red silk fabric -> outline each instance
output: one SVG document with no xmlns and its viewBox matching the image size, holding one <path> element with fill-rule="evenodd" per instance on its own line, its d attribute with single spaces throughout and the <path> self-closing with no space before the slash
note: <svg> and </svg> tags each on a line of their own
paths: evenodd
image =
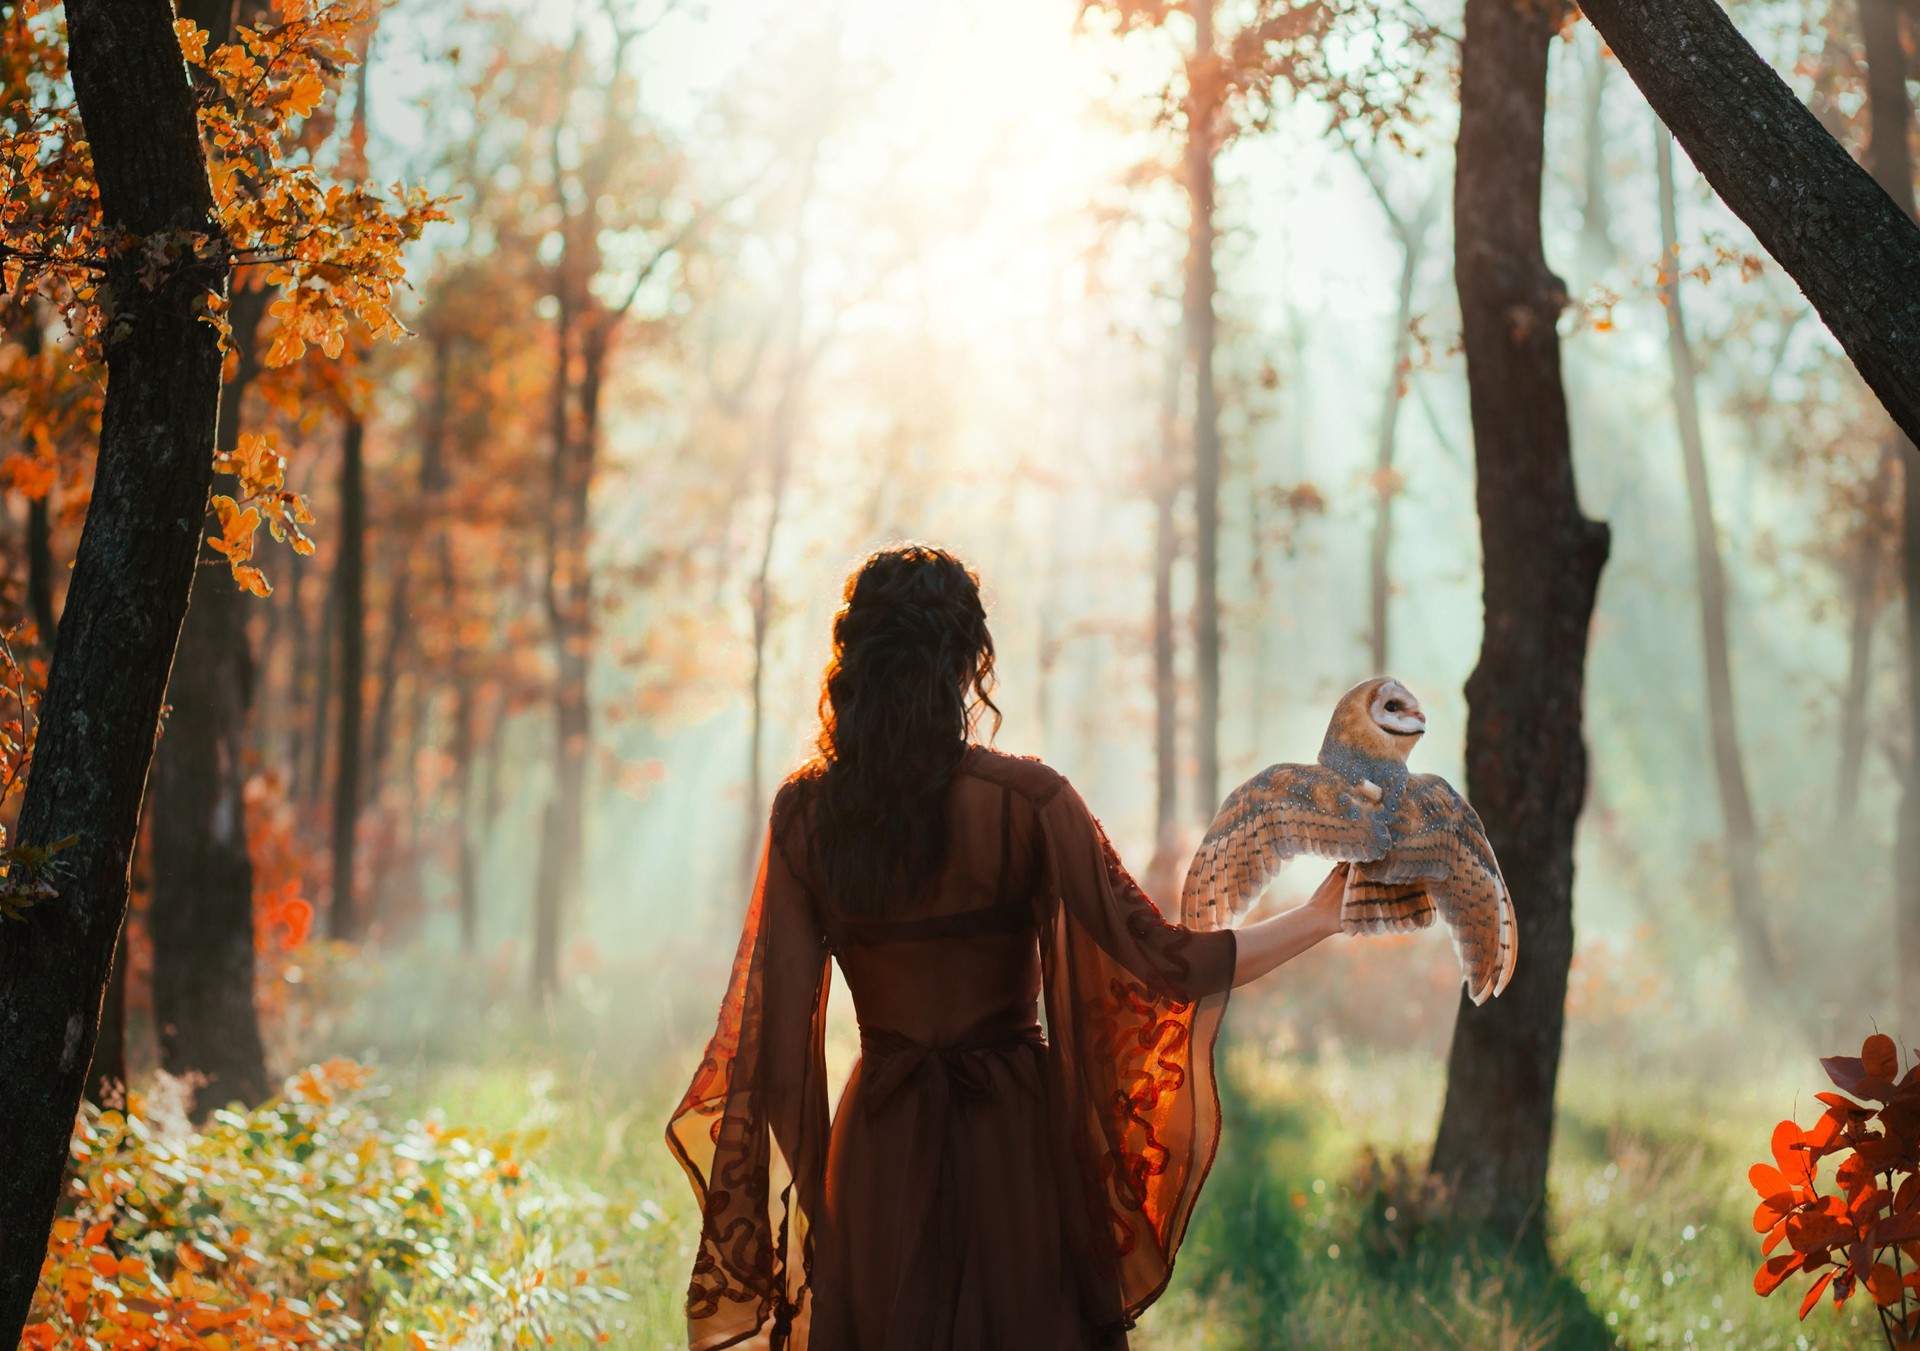
<svg viewBox="0 0 1920 1351">
<path fill-rule="evenodd" d="M 943 874 L 907 915 L 871 922 L 836 915 L 808 865 L 805 781 L 782 788 L 715 1033 L 667 1132 L 701 1203 L 702 1231 L 687 1299 L 691 1351 L 710 1351 L 761 1336 L 777 1351 L 1055 1351 L 1123 1347 L 1134 1318 L 1163 1291 L 1221 1129 L 1212 1054 L 1235 965 L 1232 932 L 1191 932 L 1168 923 L 1127 874 L 1079 794 L 1045 765 L 973 747 L 956 772 L 949 797 L 950 847 Z M 862 1054 L 830 1123 L 822 1045 L 832 958 L 839 960 L 862 1030 Z"/>
</svg>

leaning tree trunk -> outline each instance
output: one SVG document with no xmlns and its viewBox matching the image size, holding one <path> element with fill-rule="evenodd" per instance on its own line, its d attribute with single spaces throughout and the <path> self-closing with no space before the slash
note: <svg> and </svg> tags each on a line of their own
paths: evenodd
<svg viewBox="0 0 1920 1351">
<path fill-rule="evenodd" d="M 113 257 L 105 280 L 116 314 L 116 338 L 106 349 L 107 382 L 93 495 L 74 565 L 41 712 L 34 762 L 16 836 L 29 847 L 74 838 L 47 872 L 60 895 L 31 907 L 22 923 L 0 922 L 0 1155 L 0 1346 L 15 1345 L 25 1324 L 67 1162 L 70 1133 L 95 1040 L 101 998 L 126 906 L 130 861 L 168 673 L 194 578 L 208 496 L 222 370 L 217 335 L 204 319 L 206 295 L 225 291 L 229 267 L 221 249 L 190 251 L 152 286 L 143 280 L 145 254 L 131 249 Z M 71 74 L 108 228 L 136 238 L 174 231 L 202 239 L 218 238 L 210 186 L 187 80 L 166 0 L 67 0 Z"/>
<path fill-rule="evenodd" d="M 1221 630 L 1218 585 L 1219 491 L 1221 464 L 1218 397 L 1214 368 L 1217 337 L 1214 209 L 1219 85 L 1213 23 L 1214 0 L 1198 0 L 1191 7 L 1195 25 L 1195 46 L 1188 65 L 1187 133 L 1185 173 L 1190 215 L 1185 301 L 1186 335 L 1195 391 L 1193 442 L 1196 526 L 1195 751 L 1197 765 L 1195 810 L 1210 821 L 1219 801 L 1219 748 Z"/>
<path fill-rule="evenodd" d="M 1913 444 L 1915 429 L 1907 424 L 1905 436 L 1895 432 L 1887 453 L 1901 462 L 1903 485 L 1901 547 L 1905 600 L 1908 725 L 1915 730 L 1903 776 L 1896 831 L 1895 860 L 1896 956 L 1900 1026 L 1910 1032 L 1920 1026 L 1920 758 L 1912 748 L 1920 748 L 1920 460 Z M 1899 6 L 1894 0 L 1861 0 L 1861 27 L 1868 64 L 1871 169 L 1875 179 L 1909 220 L 1916 214 L 1910 134 L 1914 114 L 1906 86 L 1907 69 Z M 1920 386 L 1920 366 L 1907 367 L 1908 388 Z"/>
<path fill-rule="evenodd" d="M 1583 0 L 1581 8 L 1719 195 L 1801 287 L 1870 386 L 1910 439 L 1920 437 L 1920 225 L 1863 170 L 1747 42 L 1716 0 Z"/>
<path fill-rule="evenodd" d="M 1462 998 L 1450 1051 L 1446 1096 L 1432 1159 L 1433 1173 L 1448 1180 L 1460 1216 L 1533 1253 L 1543 1252 L 1545 1188 L 1572 939 L 1573 843 L 1587 778 L 1582 723 L 1584 664 L 1596 589 L 1608 552 L 1608 530 L 1583 516 L 1576 493 L 1556 325 L 1566 294 L 1542 256 L 1540 208 L 1548 50 L 1561 18 L 1555 5 L 1526 0 L 1467 0 L 1455 188 L 1456 268 L 1474 433 L 1484 569 L 1484 632 L 1480 659 L 1467 684 L 1467 782 L 1516 901 L 1521 959 L 1508 990 L 1480 1008 Z"/>
<path fill-rule="evenodd" d="M 1670 136 L 1664 127 L 1655 127 L 1657 190 L 1663 252 L 1660 270 L 1660 291 L 1667 321 L 1674 404 L 1688 491 L 1695 558 L 1711 754 L 1721 807 L 1724 851 L 1736 939 L 1749 997 L 1765 1004 L 1779 991 L 1779 966 L 1767 925 L 1767 910 L 1759 866 L 1760 842 L 1738 730 L 1727 627 L 1728 588 L 1718 543 L 1700 421 L 1695 360 L 1685 322 L 1679 275 L 1679 246 Z"/>
<path fill-rule="evenodd" d="M 171 709 L 155 757 L 152 839 L 153 893 L 147 919 L 153 942 L 152 990 L 161 1066 L 170 1074 L 200 1079 L 194 1095 L 196 1117 L 235 1100 L 252 1105 L 270 1093 L 254 990 L 253 878 L 245 809 L 247 716 L 255 680 L 244 596 L 222 554 L 205 546 L 167 694 Z M 220 410 L 216 447 L 223 454 L 237 449 L 245 391 L 257 371 L 256 336 L 271 294 L 262 288 L 235 291 L 230 314 L 239 363 Z M 205 536 L 218 539 L 219 520 L 207 517 Z"/>
</svg>

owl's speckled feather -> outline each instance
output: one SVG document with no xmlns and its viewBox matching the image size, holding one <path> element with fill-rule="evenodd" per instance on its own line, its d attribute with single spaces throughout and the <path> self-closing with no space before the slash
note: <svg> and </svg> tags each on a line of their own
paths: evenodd
<svg viewBox="0 0 1920 1351">
<path fill-rule="evenodd" d="M 1426 726 L 1417 701 L 1398 682 L 1382 678 L 1358 685 L 1338 702 L 1316 765 L 1278 764 L 1263 771 L 1229 795 L 1195 854 L 1181 897 L 1181 920 L 1191 928 L 1222 928 L 1250 908 L 1285 862 L 1301 853 L 1350 863 L 1342 909 L 1343 927 L 1352 934 L 1403 932 L 1430 927 L 1438 914 L 1452 933 L 1470 998 L 1478 1005 L 1506 988 L 1518 957 L 1514 907 L 1480 820 L 1472 808 L 1445 780 L 1433 775 L 1408 775 L 1404 759 Z"/>
</svg>

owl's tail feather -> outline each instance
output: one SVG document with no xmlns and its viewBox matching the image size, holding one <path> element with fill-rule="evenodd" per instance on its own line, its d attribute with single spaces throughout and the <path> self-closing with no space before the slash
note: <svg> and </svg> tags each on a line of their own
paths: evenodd
<svg viewBox="0 0 1920 1351">
<path fill-rule="evenodd" d="M 1342 927 L 1346 933 L 1364 935 L 1411 932 L 1429 927 L 1436 917 L 1435 907 L 1423 887 L 1409 887 L 1404 884 L 1381 884 L 1350 878 L 1343 898 Z"/>
</svg>

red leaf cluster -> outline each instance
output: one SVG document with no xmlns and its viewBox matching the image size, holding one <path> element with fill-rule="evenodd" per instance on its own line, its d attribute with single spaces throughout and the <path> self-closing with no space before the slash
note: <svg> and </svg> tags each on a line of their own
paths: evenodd
<svg viewBox="0 0 1920 1351">
<path fill-rule="evenodd" d="M 1754 1229 L 1765 1235 L 1762 1264 L 1755 1276 L 1755 1292 L 1766 1297 L 1797 1271 L 1815 1276 L 1799 1308 L 1802 1319 L 1830 1287 L 1836 1306 L 1864 1288 L 1877 1308 L 1889 1346 L 1898 1351 L 1920 1351 L 1920 1061 L 1900 1077 L 1897 1048 L 1889 1036 L 1868 1036 L 1858 1057 L 1829 1057 L 1821 1063 L 1839 1092 L 1816 1094 L 1827 1110 L 1805 1131 L 1790 1119 L 1779 1123 L 1771 1140 L 1773 1163 L 1754 1164 L 1748 1176 L 1761 1198 L 1753 1219 Z M 1833 1181 L 1839 1191 L 1822 1193 L 1819 1183 L 1820 1162 L 1829 1155 L 1837 1158 Z"/>
</svg>

